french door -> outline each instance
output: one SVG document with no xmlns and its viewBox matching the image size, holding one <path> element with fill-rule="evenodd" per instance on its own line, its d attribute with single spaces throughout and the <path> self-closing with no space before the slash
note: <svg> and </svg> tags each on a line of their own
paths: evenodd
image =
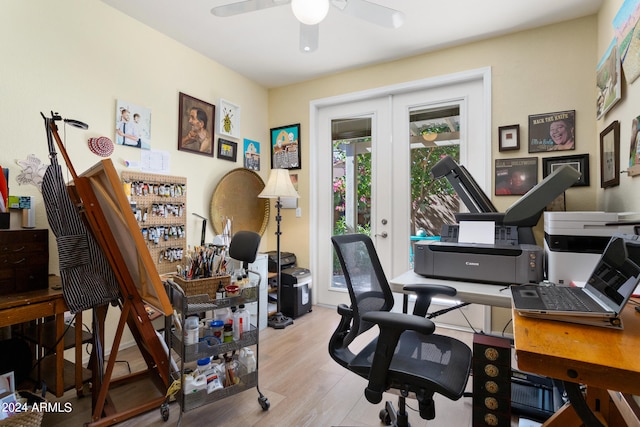
<svg viewBox="0 0 640 427">
<path fill-rule="evenodd" d="M 349 302 L 346 288 L 335 276 L 336 265 L 330 240 L 331 235 L 347 232 L 364 232 L 372 238 L 388 278 L 401 274 L 410 268 L 411 238 L 417 231 L 415 220 L 415 169 L 412 165 L 413 150 L 430 146 L 456 145 L 458 160 L 467 167 L 478 183 L 489 195 L 490 181 L 490 105 L 489 100 L 490 74 L 488 68 L 477 71 L 313 102 L 311 110 L 311 243 L 310 254 L 315 302 L 331 305 Z M 439 115 L 444 116 L 453 137 L 422 138 L 421 133 L 438 120 Z M 336 195 L 337 187 L 342 193 Z"/>
</svg>

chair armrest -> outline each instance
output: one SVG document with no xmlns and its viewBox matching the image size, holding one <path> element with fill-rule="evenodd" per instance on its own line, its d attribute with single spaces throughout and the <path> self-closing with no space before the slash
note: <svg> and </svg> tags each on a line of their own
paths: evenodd
<svg viewBox="0 0 640 427">
<path fill-rule="evenodd" d="M 405 331 L 414 331 L 423 334 L 432 334 L 435 330 L 435 324 L 430 320 L 423 317 L 416 316 L 403 313 L 398 313 L 379 311 L 366 313 L 362 317 L 363 320 L 372 322 L 378 325 L 380 330 L 371 366 L 369 373 L 368 384 L 365 390 L 365 396 L 370 403 L 378 403 L 382 400 L 382 396 L 387 387 L 387 374 L 400 337 Z"/>
<path fill-rule="evenodd" d="M 438 295 L 454 296 L 458 293 L 456 289 L 448 285 L 428 284 L 410 284 L 404 286 L 402 290 L 414 292 L 417 296 L 416 302 L 414 306 L 413 314 L 417 316 L 424 317 L 426 316 L 433 296 Z"/>
</svg>

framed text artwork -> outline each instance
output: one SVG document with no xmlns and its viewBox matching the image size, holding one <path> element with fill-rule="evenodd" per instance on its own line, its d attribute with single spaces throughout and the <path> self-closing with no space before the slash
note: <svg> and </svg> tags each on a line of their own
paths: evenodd
<svg viewBox="0 0 640 427">
<path fill-rule="evenodd" d="M 275 128 L 272 128 L 270 133 L 271 137 L 271 168 L 275 169 L 279 168 L 284 169 L 301 169 L 300 138 L 300 124 L 294 124 Z"/>
<path fill-rule="evenodd" d="M 606 188 L 619 185 L 620 165 L 620 126 L 619 121 L 614 121 L 600 133 L 600 156 L 601 162 L 600 166 L 601 172 L 601 188 Z"/>
<path fill-rule="evenodd" d="M 557 112 L 532 115 L 529 116 L 529 142 L 528 153 L 566 150 L 575 150 L 575 110 Z"/>
<path fill-rule="evenodd" d="M 563 165 L 569 165 L 581 173 L 581 175 L 578 181 L 572 185 L 573 187 L 580 186 L 590 186 L 589 161 L 589 154 L 583 154 L 581 155 L 561 156 L 542 158 L 543 169 L 543 178 L 546 178 L 550 174 Z"/>
<path fill-rule="evenodd" d="M 240 107 L 224 99 L 220 99 L 219 104 L 218 130 L 221 135 L 223 135 L 235 138 L 239 138 L 240 132 Z"/>
<path fill-rule="evenodd" d="M 505 126 L 499 127 L 499 151 L 520 150 L 519 131 L 519 125 L 511 125 L 509 126 Z"/>
<path fill-rule="evenodd" d="M 215 110 L 215 106 L 206 102 L 180 92 L 179 96 L 178 145 L 178 150 L 190 152 L 204 155 L 213 156 L 213 143 Z"/>
<path fill-rule="evenodd" d="M 226 140 L 222 138 L 218 138 L 218 148 L 217 157 L 221 159 L 235 162 L 237 158 L 237 143 L 233 141 Z"/>
</svg>

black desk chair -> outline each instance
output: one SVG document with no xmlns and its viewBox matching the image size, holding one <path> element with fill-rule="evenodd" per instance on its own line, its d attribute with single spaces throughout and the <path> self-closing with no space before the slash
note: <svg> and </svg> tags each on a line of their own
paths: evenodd
<svg viewBox="0 0 640 427">
<path fill-rule="evenodd" d="M 425 317 L 432 297 L 438 294 L 453 296 L 457 291 L 452 287 L 436 285 L 410 285 L 403 288 L 417 293 L 417 300 L 413 314 L 391 313 L 394 299 L 371 239 L 366 235 L 353 234 L 332 237 L 332 241 L 343 271 L 351 300 L 351 306 L 339 305 L 337 310 L 342 318 L 329 343 L 329 351 L 332 358 L 342 366 L 368 380 L 364 393 L 368 401 L 375 404 L 381 402 L 384 392 L 392 390 L 400 393 L 397 414 L 390 401 L 386 402 L 385 409 L 380 411 L 380 417 L 383 422 L 397 426 L 409 426 L 405 398 L 412 397 L 418 399 L 420 416 L 427 420 L 435 418 L 434 392 L 456 401 L 463 395 L 471 368 L 472 353 L 470 348 L 461 341 L 445 336 L 434 334 L 435 324 Z M 348 347 L 357 336 L 369 330 L 375 325 L 379 326 L 380 334 L 355 355 Z"/>
<path fill-rule="evenodd" d="M 229 246 L 229 256 L 234 259 L 242 262 L 242 268 L 247 269 L 249 264 L 254 262 L 256 258 L 261 239 L 261 236 L 257 233 L 250 231 L 239 231 L 234 234 Z"/>
</svg>

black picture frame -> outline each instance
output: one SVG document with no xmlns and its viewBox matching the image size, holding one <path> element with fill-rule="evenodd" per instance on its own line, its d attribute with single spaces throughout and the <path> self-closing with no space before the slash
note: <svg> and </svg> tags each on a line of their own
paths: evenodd
<svg viewBox="0 0 640 427">
<path fill-rule="evenodd" d="M 528 152 L 533 153 L 555 151 L 560 151 L 575 150 L 576 145 L 575 124 L 575 110 L 563 111 L 532 115 L 528 116 L 529 122 L 529 129 Z M 558 128 L 562 123 L 562 132 L 558 132 L 552 129 Z"/>
<path fill-rule="evenodd" d="M 301 169 L 300 132 L 300 123 L 273 128 L 270 129 L 271 147 L 271 169 Z"/>
<path fill-rule="evenodd" d="M 181 92 L 180 91 L 179 96 L 178 140 L 178 150 L 213 157 L 214 153 L 214 135 L 215 109 L 214 105 Z M 189 119 L 197 121 L 202 125 L 206 133 L 204 139 L 200 134 L 192 133 L 193 127 Z M 191 119 L 191 111 L 194 111 L 195 118 Z"/>
<path fill-rule="evenodd" d="M 573 167 L 581 173 L 579 180 L 571 187 L 590 186 L 589 158 L 589 154 L 582 154 L 580 155 L 558 156 L 543 158 L 543 178 L 547 177 L 550 174 L 558 167 L 566 164 Z"/>
<path fill-rule="evenodd" d="M 221 138 L 218 138 L 217 158 L 224 160 L 231 161 L 235 162 L 237 158 L 237 142 L 232 141 Z"/>
<path fill-rule="evenodd" d="M 616 120 L 606 127 L 600 134 L 600 164 L 601 188 L 606 188 L 618 186 L 620 181 L 620 123 Z"/>
<path fill-rule="evenodd" d="M 538 178 L 538 157 L 530 157 L 526 158 L 495 159 L 495 196 L 516 195 L 523 195 L 537 184 Z"/>
<path fill-rule="evenodd" d="M 498 147 L 500 152 L 507 151 L 516 150 L 520 150 L 520 146 L 519 123 L 514 125 L 504 126 L 499 127 L 498 131 L 499 143 Z"/>
</svg>

